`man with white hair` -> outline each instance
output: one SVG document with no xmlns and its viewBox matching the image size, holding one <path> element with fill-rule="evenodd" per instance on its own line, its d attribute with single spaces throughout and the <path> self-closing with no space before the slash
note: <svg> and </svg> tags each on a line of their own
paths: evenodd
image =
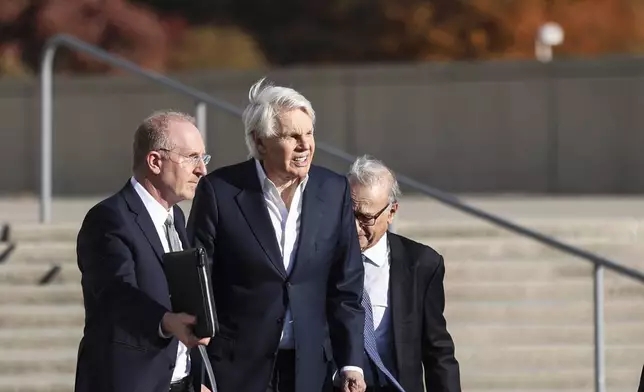
<svg viewBox="0 0 644 392">
<path fill-rule="evenodd" d="M 365 348 L 363 367 L 368 391 L 443 392 L 460 392 L 459 364 L 454 356 L 454 343 L 447 330 L 444 315 L 444 294 L 443 281 L 445 268 L 442 256 L 429 247 L 387 231 L 397 211 L 400 192 L 394 173 L 381 162 L 368 156 L 362 156 L 353 163 L 347 176 L 350 184 L 360 245 L 365 269 L 363 303 L 365 310 L 364 344 Z"/>
<path fill-rule="evenodd" d="M 220 392 L 317 392 L 323 389 L 328 364 L 334 356 L 340 368 L 340 377 L 344 392 L 364 391 L 362 364 L 364 312 L 360 304 L 364 272 L 355 228 L 348 180 L 342 176 L 312 164 L 315 148 L 314 132 L 315 114 L 309 101 L 295 90 L 266 83 L 261 80 L 251 87 L 249 94 L 250 101 L 243 114 L 246 142 L 250 155 L 247 161 L 215 170 L 200 181 L 188 222 L 188 234 L 194 246 L 203 246 L 212 264 L 212 279 L 220 331 L 211 341 L 208 349 Z"/>
</svg>

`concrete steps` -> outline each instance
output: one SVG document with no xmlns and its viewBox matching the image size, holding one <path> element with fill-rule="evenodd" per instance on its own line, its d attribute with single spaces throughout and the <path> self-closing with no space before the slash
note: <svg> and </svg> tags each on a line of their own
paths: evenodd
<svg viewBox="0 0 644 392">
<path fill-rule="evenodd" d="M 0 377 L 0 392 L 72 392 L 74 388 L 74 373 L 43 373 L 34 371 L 27 373 L 11 375 L 7 374 Z"/>
<path fill-rule="evenodd" d="M 9 305 L 0 305 L 0 328 L 12 329 L 31 328 L 44 326 L 53 327 L 73 327 L 77 328 L 83 325 L 84 321 L 84 308 L 80 305 L 28 305 L 13 304 Z"/>
<path fill-rule="evenodd" d="M 526 239 L 494 238 L 446 238 L 412 237 L 416 241 L 430 245 L 444 256 L 448 262 L 455 260 L 471 260 L 483 261 L 539 259 L 573 259 L 559 251 Z M 6 262 L 13 262 L 27 265 L 36 264 L 45 264 L 49 265 L 53 263 L 70 264 L 76 264 L 76 243 L 69 241 L 63 242 L 41 241 L 39 242 L 26 242 L 18 243 Z M 577 246 L 602 256 L 623 261 L 640 261 L 639 267 L 644 269 L 644 241 L 638 242 L 627 240 L 618 241 L 601 238 L 586 238 L 568 241 L 569 245 Z M 0 247 L 0 254 L 8 245 L 3 243 Z M 579 259 L 580 264 L 585 262 Z"/>
<path fill-rule="evenodd" d="M 484 223 L 458 221 L 423 224 L 398 222 L 396 230 L 431 246 L 444 255 L 446 264 L 446 315 L 448 327 L 456 342 L 457 355 L 462 367 L 463 390 L 471 392 L 589 392 L 593 390 L 593 346 L 592 265 L 557 251 Z M 0 392 L 17 391 L 72 392 L 77 351 L 84 320 L 80 279 L 75 252 L 78 224 L 63 224 L 50 227 L 34 224 L 22 224 L 11 226 L 10 239 L 17 245 L 10 257 L 0 265 L 0 344 L 4 359 L 0 361 Z M 606 271 L 605 276 L 605 321 L 608 392 L 632 392 L 637 388 L 644 354 L 644 286 L 631 279 Z M 580 220 L 556 220 L 548 218 L 521 222 L 571 244 L 644 270 L 644 220 L 626 219 Z M 63 269 L 49 285 L 40 286 L 36 284 L 54 263 Z M 0 242 L 0 253 L 9 244 Z"/>
<path fill-rule="evenodd" d="M 592 369 L 578 370 L 539 369 L 502 371 L 495 370 L 492 365 L 484 369 L 476 369 L 465 362 L 462 368 L 462 391 L 469 391 L 475 389 L 487 389 L 499 392 L 514 392 L 519 389 L 540 389 L 550 391 L 568 391 L 572 389 L 579 389 L 588 392 L 594 391 L 594 381 Z M 637 365 L 633 365 L 626 368 L 611 368 L 606 377 L 607 390 L 611 392 L 617 389 L 636 391 L 641 370 L 641 361 Z"/>
<path fill-rule="evenodd" d="M 19 329 L 7 328 L 0 328 L 0 346 L 5 350 L 30 350 L 47 348 L 51 350 L 66 349 L 77 347 L 82 336 L 82 325 L 69 327 L 42 326 L 38 327 L 28 327 Z"/>
<path fill-rule="evenodd" d="M 534 303 L 548 305 L 555 302 L 560 306 L 576 306 L 580 303 L 590 303 L 593 291 L 591 279 L 573 278 L 550 281 L 524 282 L 480 282 L 451 283 L 445 287 L 446 297 L 454 311 L 454 305 L 467 308 L 468 304 L 472 302 L 488 301 L 492 303 L 505 303 L 509 309 L 516 304 L 521 305 L 525 303 L 529 306 Z M 7 304 L 44 305 L 49 304 L 56 305 L 83 304 L 82 291 L 78 281 L 63 283 L 52 283 L 47 285 L 37 286 L 30 284 L 24 284 L 0 285 L 0 305 Z M 629 281 L 611 280 L 605 283 L 605 297 L 607 301 L 619 301 L 623 299 L 642 298 L 642 306 L 633 310 L 644 311 L 644 285 Z M 571 310 L 572 314 L 578 314 Z"/>
<path fill-rule="evenodd" d="M 519 346 L 556 345 L 591 345 L 594 340 L 594 326 L 590 323 L 577 324 L 567 323 L 539 325 L 514 325 L 509 323 L 487 324 L 450 322 L 448 319 L 448 328 L 454 339 L 459 343 L 458 350 L 474 347 L 483 349 L 488 347 L 499 348 Z M 611 346 L 644 345 L 643 322 L 611 322 L 605 328 L 605 344 Z"/>
</svg>

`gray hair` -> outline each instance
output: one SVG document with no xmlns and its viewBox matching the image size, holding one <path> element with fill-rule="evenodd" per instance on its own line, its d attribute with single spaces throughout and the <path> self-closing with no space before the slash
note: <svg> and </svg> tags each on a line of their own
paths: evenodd
<svg viewBox="0 0 644 392">
<path fill-rule="evenodd" d="M 347 175 L 348 180 L 352 184 L 358 184 L 366 187 L 383 186 L 387 186 L 389 190 L 389 203 L 397 202 L 401 194 L 401 192 L 394 172 L 387 167 L 383 162 L 367 155 L 363 155 L 353 162 Z"/>
<path fill-rule="evenodd" d="M 260 160 L 260 158 L 253 135 L 259 138 L 265 138 L 277 135 L 279 130 L 279 124 L 278 117 L 282 112 L 296 109 L 300 109 L 309 115 L 315 126 L 315 113 L 310 102 L 302 95 L 293 89 L 285 87 L 276 86 L 262 78 L 250 87 L 249 94 L 249 103 L 244 110 L 242 115 L 242 119 L 244 126 L 246 144 L 249 152 L 249 156 Z"/>
<path fill-rule="evenodd" d="M 194 125 L 196 122 L 194 117 L 188 114 L 176 111 L 166 110 L 161 110 L 153 113 L 144 120 L 138 127 L 134 135 L 133 150 L 133 170 L 136 171 L 145 164 L 147 154 L 151 151 L 163 149 L 171 149 L 174 147 L 170 142 L 167 131 L 172 122 L 188 122 Z"/>
</svg>

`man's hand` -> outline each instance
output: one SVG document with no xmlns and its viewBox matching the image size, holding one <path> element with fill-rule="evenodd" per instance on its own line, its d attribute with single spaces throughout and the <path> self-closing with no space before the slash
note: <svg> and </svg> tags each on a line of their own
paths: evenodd
<svg viewBox="0 0 644 392">
<path fill-rule="evenodd" d="M 340 387 L 343 392 L 364 392 L 366 389 L 366 384 L 364 380 L 364 376 L 360 372 L 351 370 L 349 370 L 340 372 Z"/>
<path fill-rule="evenodd" d="M 200 392 L 211 392 L 210 389 L 208 389 L 205 385 L 201 385 L 201 389 Z"/>
<path fill-rule="evenodd" d="M 163 317 L 161 324 L 162 330 L 166 333 L 174 336 L 190 349 L 198 345 L 207 345 L 211 339 L 209 338 L 198 339 L 192 332 L 192 327 L 196 322 L 196 317 L 183 313 L 175 313 L 167 312 Z"/>
</svg>

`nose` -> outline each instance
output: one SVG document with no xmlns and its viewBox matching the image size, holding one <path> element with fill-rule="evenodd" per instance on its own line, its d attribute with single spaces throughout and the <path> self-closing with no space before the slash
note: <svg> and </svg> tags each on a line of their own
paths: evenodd
<svg viewBox="0 0 644 392">
<path fill-rule="evenodd" d="M 198 177 L 201 177 L 205 175 L 207 171 L 206 166 L 203 160 L 200 160 L 198 165 L 195 168 L 194 174 L 195 173 Z"/>
<path fill-rule="evenodd" d="M 298 145 L 297 146 L 298 150 L 303 151 L 309 150 L 310 148 L 310 142 L 307 137 L 300 137 L 298 141 Z"/>
</svg>

